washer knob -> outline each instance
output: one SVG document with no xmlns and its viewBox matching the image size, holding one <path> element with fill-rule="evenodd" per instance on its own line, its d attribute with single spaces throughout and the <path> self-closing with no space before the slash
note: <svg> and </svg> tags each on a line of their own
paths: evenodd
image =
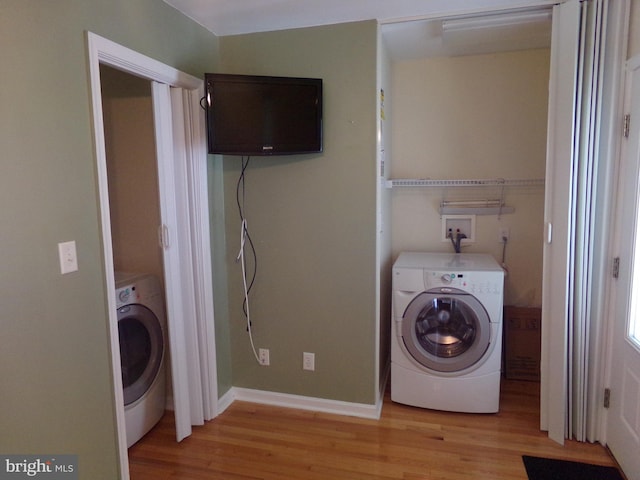
<svg viewBox="0 0 640 480">
<path fill-rule="evenodd" d="M 126 290 L 122 290 L 119 294 L 118 297 L 121 302 L 125 302 L 129 298 L 130 294 L 130 292 L 127 288 Z"/>
<path fill-rule="evenodd" d="M 454 275 L 452 274 L 444 274 L 441 276 L 441 280 L 446 284 L 450 284 L 452 281 L 454 277 Z"/>
</svg>

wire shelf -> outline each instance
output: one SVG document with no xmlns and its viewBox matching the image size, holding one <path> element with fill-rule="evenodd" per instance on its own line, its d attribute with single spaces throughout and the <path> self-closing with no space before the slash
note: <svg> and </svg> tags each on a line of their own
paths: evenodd
<svg viewBox="0 0 640 480">
<path fill-rule="evenodd" d="M 439 180 L 429 179 L 393 179 L 387 181 L 387 188 L 400 187 L 471 187 L 494 186 L 504 186 L 527 187 L 544 186 L 545 178 L 537 179 L 498 179 L 443 179 Z"/>
</svg>

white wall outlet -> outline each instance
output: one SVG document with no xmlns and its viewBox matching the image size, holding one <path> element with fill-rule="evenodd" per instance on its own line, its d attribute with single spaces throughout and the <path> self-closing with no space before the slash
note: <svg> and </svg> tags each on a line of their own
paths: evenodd
<svg viewBox="0 0 640 480">
<path fill-rule="evenodd" d="M 61 274 L 67 274 L 78 270 L 78 266 L 76 250 L 76 245 L 75 241 L 69 241 L 69 242 L 58 243 L 58 249 L 60 265 Z"/>
<path fill-rule="evenodd" d="M 498 240 L 499 243 L 504 243 L 506 239 L 508 241 L 510 237 L 510 231 L 509 227 L 500 227 L 499 231 Z"/>
<path fill-rule="evenodd" d="M 259 357 L 259 361 L 260 365 L 267 366 L 271 365 L 270 364 L 270 354 L 269 350 L 270 349 L 260 348 L 258 353 Z"/>
<path fill-rule="evenodd" d="M 315 354 L 313 353 L 307 352 L 303 352 L 303 369 L 305 370 L 314 371 L 315 369 Z"/>
</svg>

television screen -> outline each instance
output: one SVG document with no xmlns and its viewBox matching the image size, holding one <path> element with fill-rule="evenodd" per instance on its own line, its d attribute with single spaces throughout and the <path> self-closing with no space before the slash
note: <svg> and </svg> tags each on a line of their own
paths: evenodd
<svg viewBox="0 0 640 480">
<path fill-rule="evenodd" d="M 322 79 L 222 74 L 205 74 L 206 90 L 208 151 L 214 154 L 261 156 L 312 153 L 322 151 Z"/>
</svg>

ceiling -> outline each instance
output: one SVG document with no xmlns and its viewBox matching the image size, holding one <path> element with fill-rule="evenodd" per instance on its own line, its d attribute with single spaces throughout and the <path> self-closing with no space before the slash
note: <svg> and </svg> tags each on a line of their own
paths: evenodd
<svg viewBox="0 0 640 480">
<path fill-rule="evenodd" d="M 205 27 L 217 36 L 222 36 L 307 27 L 374 19 L 382 25 L 383 37 L 393 59 L 414 58 L 426 56 L 475 54 L 517 49 L 547 47 L 550 43 L 550 16 L 544 21 L 536 21 L 523 24 L 457 29 L 443 33 L 442 20 L 451 17 L 472 17 L 489 12 L 519 11 L 543 7 L 549 8 L 556 0 L 355 0 L 163 0 L 167 3 Z"/>
</svg>

